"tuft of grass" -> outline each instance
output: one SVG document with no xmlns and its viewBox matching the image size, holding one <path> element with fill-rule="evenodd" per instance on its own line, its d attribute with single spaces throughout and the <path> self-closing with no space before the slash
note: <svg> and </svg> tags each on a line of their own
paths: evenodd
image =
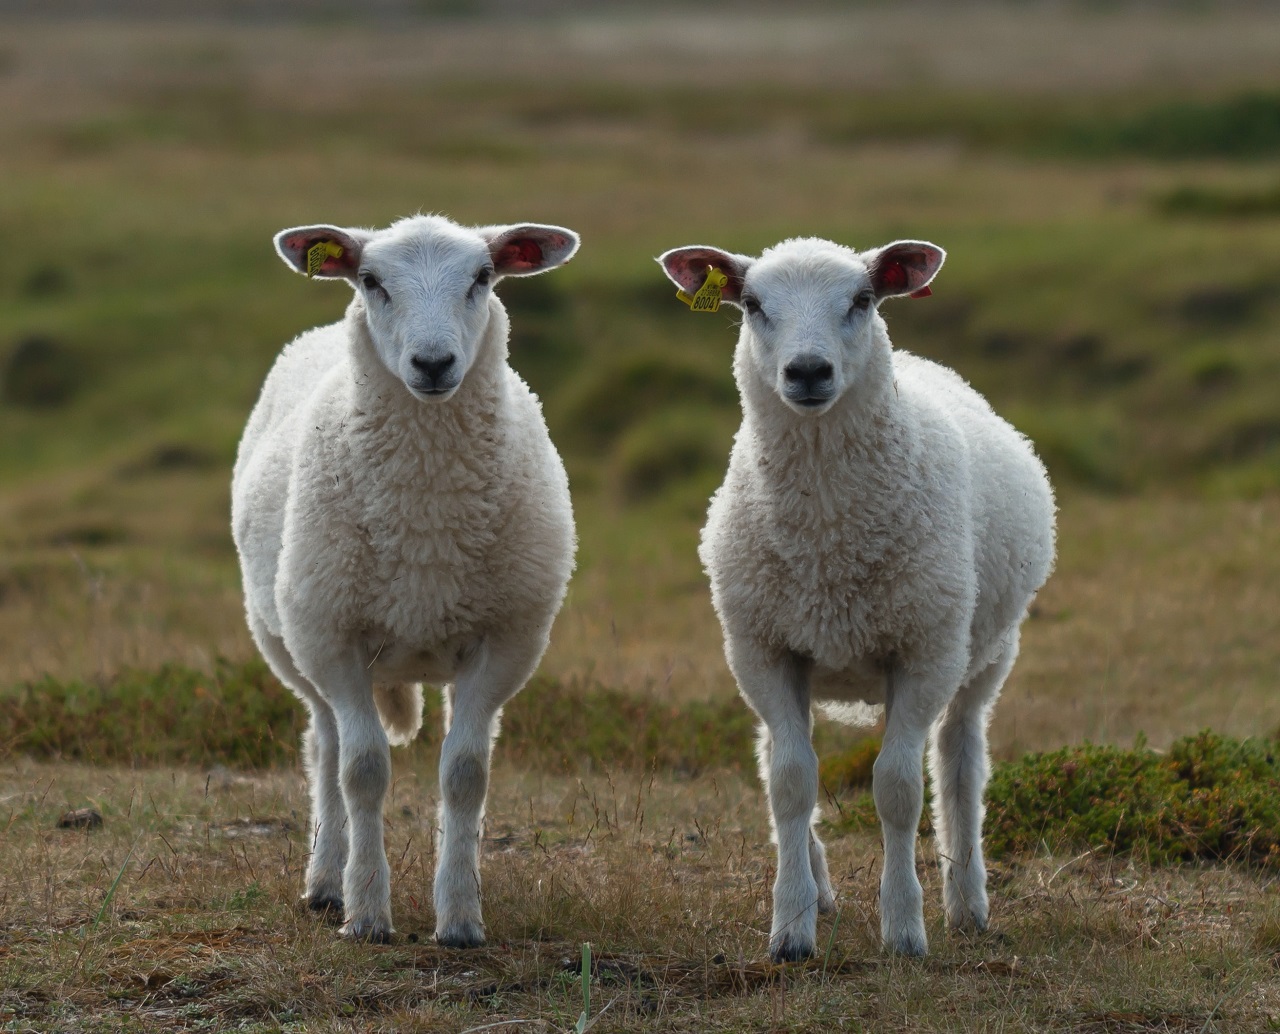
<svg viewBox="0 0 1280 1034">
<path fill-rule="evenodd" d="M 1280 750 L 1272 740 L 1231 738 L 1207 730 L 1175 742 L 1165 754 L 1139 744 L 1132 749 L 1090 744 L 1030 755 L 996 767 L 988 791 L 986 840 L 993 855 L 1037 852 L 1045 847 L 1073 850 L 1085 847 L 1112 853 L 1133 853 L 1159 864 L 1201 860 L 1229 860 L 1280 868 Z"/>
<path fill-rule="evenodd" d="M 102 764 L 218 763 L 246 767 L 261 767 L 292 761 L 303 724 L 302 708 L 258 659 L 239 665 L 220 662 L 211 674 L 178 665 L 167 665 L 154 672 L 127 670 L 100 682 L 44 678 L 9 691 L 0 710 L 0 752 L 46 760 L 84 761 Z"/>
</svg>

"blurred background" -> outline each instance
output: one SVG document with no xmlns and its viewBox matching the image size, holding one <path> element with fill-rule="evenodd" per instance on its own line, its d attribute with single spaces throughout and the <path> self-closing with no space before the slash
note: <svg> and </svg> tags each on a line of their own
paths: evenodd
<svg viewBox="0 0 1280 1034">
<path fill-rule="evenodd" d="M 251 659 L 228 524 L 229 476 L 239 434 L 274 355 L 296 333 L 342 315 L 347 288 L 291 275 L 270 247 L 277 229 L 309 221 L 378 226 L 420 210 L 475 223 L 543 220 L 579 230 L 584 248 L 564 271 L 499 287 L 513 318 L 512 363 L 540 395 L 571 477 L 581 539 L 580 564 L 543 669 L 550 678 L 690 701 L 733 695 L 695 545 L 707 499 L 720 480 L 739 413 L 730 367 L 736 309 L 696 316 L 677 302 L 652 257 L 677 244 L 706 243 L 753 254 L 787 236 L 818 235 L 863 248 L 901 237 L 928 238 L 949 251 L 932 298 L 885 306 L 895 345 L 953 366 L 1038 444 L 1061 502 L 1060 567 L 1037 603 L 993 729 L 999 754 L 1087 739 L 1160 743 L 1207 725 L 1240 735 L 1280 726 L 1280 192 L 1280 6 L 1259 2 L 758 3 L 685 5 L 457 0 L 0 3 L 0 694 L 45 676 L 94 682 L 175 662 L 200 670 Z"/>
</svg>

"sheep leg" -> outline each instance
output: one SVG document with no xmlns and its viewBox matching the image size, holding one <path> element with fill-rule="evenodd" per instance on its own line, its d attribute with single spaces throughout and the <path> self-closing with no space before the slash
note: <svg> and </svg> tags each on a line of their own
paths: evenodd
<svg viewBox="0 0 1280 1034">
<path fill-rule="evenodd" d="M 817 906 L 819 914 L 830 914 L 836 910 L 835 894 L 831 883 L 824 845 L 816 833 L 816 824 L 820 817 L 820 809 L 815 806 L 811 816 L 809 840 L 809 854 L 811 870 L 817 887 Z M 767 788 L 770 784 L 771 742 L 767 726 L 762 723 L 758 731 L 757 744 L 758 769 L 761 785 Z M 771 814 L 771 830 L 774 843 L 777 843 L 776 827 Z M 810 724 L 810 735 L 812 735 L 812 718 Z"/>
<path fill-rule="evenodd" d="M 301 675 L 280 638 L 271 634 L 258 616 L 250 612 L 249 625 L 262 654 L 275 674 L 308 708 L 311 722 L 303 735 L 303 761 L 307 773 L 311 802 L 308 843 L 311 851 L 307 870 L 303 900 L 310 909 L 341 915 L 343 910 L 342 883 L 347 854 L 347 817 L 338 780 L 338 732 L 334 713 L 312 684 Z"/>
<path fill-rule="evenodd" d="M 324 672 L 324 678 L 312 677 L 335 715 L 338 738 L 338 780 L 347 816 L 348 849 L 342 887 L 345 920 L 341 933 L 348 938 L 386 943 L 393 932 L 390 905 L 390 872 L 384 845 L 383 805 L 390 780 L 391 769 L 389 744 L 376 709 L 367 661 L 354 649 L 350 653 L 327 657 L 313 668 L 301 665 L 305 672 Z"/>
<path fill-rule="evenodd" d="M 922 889 L 915 870 L 915 848 L 919 821 L 923 806 L 923 759 L 927 734 L 942 704 L 933 705 L 935 696 L 919 677 L 907 675 L 891 664 L 886 679 L 886 727 L 881 749 L 873 768 L 873 794 L 882 829 L 884 852 L 880 897 L 882 943 L 888 950 L 908 956 L 923 956 L 927 951 L 927 938 L 923 918 Z"/>
<path fill-rule="evenodd" d="M 988 900 L 982 846 L 983 795 L 989 775 L 987 728 L 991 708 L 1018 654 L 1018 632 L 1015 628 L 1007 648 L 993 662 L 961 687 L 934 728 L 930 753 L 930 768 L 935 788 L 934 819 L 939 845 L 945 909 L 950 927 L 956 930 L 982 932 L 988 925 Z"/>
<path fill-rule="evenodd" d="M 499 650 L 481 647 L 459 673 L 456 682 L 445 694 L 446 731 L 439 763 L 440 806 L 439 819 L 439 853 L 434 885 L 437 942 L 444 946 L 463 948 L 482 946 L 486 936 L 482 917 L 479 848 L 489 776 L 491 747 L 496 737 L 501 708 L 529 679 L 541 652 Z"/>
<path fill-rule="evenodd" d="M 772 658 L 740 641 L 729 643 L 729 659 L 740 688 L 766 727 L 760 733 L 760 771 L 770 806 L 773 835 L 778 855 L 769 950 L 774 962 L 797 961 L 815 954 L 817 912 L 821 899 L 831 897 L 829 878 L 821 890 L 813 862 L 813 844 L 817 841 L 812 829 L 818 794 L 818 761 L 812 746 L 808 663 L 792 655 Z M 821 875 L 826 876 L 824 854 Z"/>
</svg>

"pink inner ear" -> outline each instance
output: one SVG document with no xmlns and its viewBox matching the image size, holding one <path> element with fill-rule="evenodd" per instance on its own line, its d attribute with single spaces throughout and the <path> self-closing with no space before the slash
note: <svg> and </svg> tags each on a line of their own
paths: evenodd
<svg viewBox="0 0 1280 1034">
<path fill-rule="evenodd" d="M 305 269 L 307 250 L 317 242 L 329 240 L 339 243 L 331 235 L 312 233 L 290 235 L 283 239 L 284 247 L 299 256 L 299 265 Z M 326 276 L 343 275 L 355 268 L 354 256 L 350 248 L 343 244 L 343 255 L 336 257 L 325 255 L 317 275 Z"/>
<path fill-rule="evenodd" d="M 494 257 L 495 265 L 498 269 L 514 270 L 535 268 L 543 262 L 543 251 L 536 241 L 526 238 L 522 238 L 507 242 L 502 246 Z"/>
<path fill-rule="evenodd" d="M 898 262 L 894 262 L 882 268 L 877 272 L 883 292 L 900 292 L 908 286 L 908 274 L 904 266 Z"/>
</svg>

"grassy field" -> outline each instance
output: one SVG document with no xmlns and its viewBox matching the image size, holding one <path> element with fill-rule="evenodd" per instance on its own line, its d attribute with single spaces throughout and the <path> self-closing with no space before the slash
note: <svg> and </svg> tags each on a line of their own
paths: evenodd
<svg viewBox="0 0 1280 1034">
<path fill-rule="evenodd" d="M 592 717 L 609 692 L 712 718 L 681 758 L 610 757 L 606 739 L 571 739 L 587 763 L 570 774 L 545 742 L 503 755 L 495 785 L 485 900 L 494 946 L 460 957 L 430 946 L 431 750 L 401 756 L 388 821 L 400 938 L 389 950 L 346 947 L 293 909 L 304 852 L 301 784 L 283 747 L 272 770 L 230 771 L 210 752 L 93 755 L 100 767 L 36 759 L 0 743 L 0 1029 L 463 1029 L 508 1018 L 571 1030 L 581 1010 L 580 942 L 596 946 L 592 1012 L 614 1002 L 594 1029 L 900 1029 L 1255 1030 L 1280 1018 L 1274 876 L 1237 866 L 1166 868 L 1063 848 L 1002 860 L 994 882 L 997 935 L 972 944 L 947 938 L 927 897 L 935 955 L 922 965 L 881 958 L 874 944 L 875 835 L 832 827 L 844 906 L 816 965 L 780 973 L 761 966 L 770 859 L 762 804 L 739 750 L 712 742 L 746 734 L 693 547 L 736 426 L 731 316 L 695 317 L 676 301 L 651 256 L 688 242 L 755 252 L 788 235 L 817 234 L 860 246 L 923 236 L 950 253 L 932 298 L 887 309 L 896 345 L 953 365 L 1038 443 L 1060 493 L 1060 564 L 1037 604 L 992 729 L 999 759 L 1086 741 L 1164 746 L 1203 727 L 1242 737 L 1280 729 L 1280 407 L 1280 12 L 1262 3 L 886 5 L 678 12 L 559 10 L 514 22 L 482 4 L 438 18 L 389 3 L 359 22 L 336 9 L 302 20 L 7 20 L 0 41 L 0 631 L 0 707 L 45 678 L 98 693 L 133 682 L 168 687 L 156 715 L 201 715 L 215 671 L 251 660 L 227 523 L 229 470 L 240 430 L 273 355 L 297 331 L 340 316 L 346 291 L 289 275 L 269 248 L 274 231 L 303 221 L 377 225 L 422 209 L 477 223 L 537 219 L 579 229 L 584 250 L 564 272 L 499 288 L 513 316 L 512 362 L 538 392 L 570 471 L 582 549 L 542 676 L 566 696 L 535 698 Z M 108 818 L 101 831 L 55 832 L 60 812 L 91 802 Z M 550 739 L 549 724 L 513 717 L 507 733 Z M 172 663 L 211 678 L 156 679 Z M 853 742 L 824 728 L 828 751 Z"/>
</svg>

